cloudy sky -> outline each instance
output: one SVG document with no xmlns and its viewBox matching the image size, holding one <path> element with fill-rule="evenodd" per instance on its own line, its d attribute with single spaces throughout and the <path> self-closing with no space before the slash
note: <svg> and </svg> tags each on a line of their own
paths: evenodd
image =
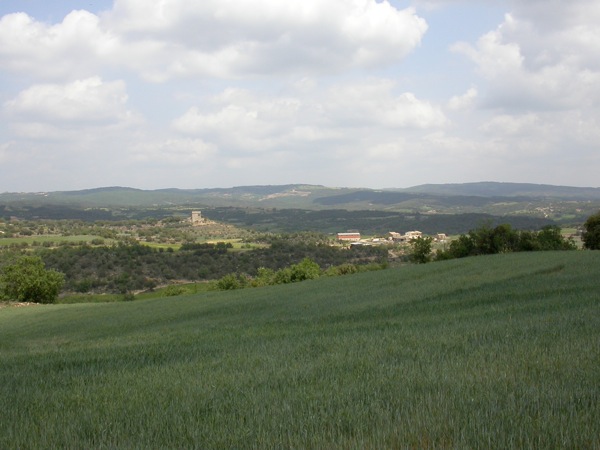
<svg viewBox="0 0 600 450">
<path fill-rule="evenodd" d="M 524 182 L 600 187 L 600 2 L 596 0 L 327 0 L 0 0 L 0 192 L 70 190 L 106 186 L 202 188 L 265 184 L 307 183 L 334 186 L 379 188 L 480 181 Z"/>
</svg>

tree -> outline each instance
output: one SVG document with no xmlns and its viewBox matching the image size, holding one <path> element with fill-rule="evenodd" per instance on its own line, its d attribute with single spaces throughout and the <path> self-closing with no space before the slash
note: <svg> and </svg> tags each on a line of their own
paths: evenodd
<svg viewBox="0 0 600 450">
<path fill-rule="evenodd" d="M 541 229 L 536 236 L 541 250 L 575 250 L 576 246 L 572 239 L 565 239 L 562 235 L 560 227 L 551 225 L 548 225 Z"/>
<path fill-rule="evenodd" d="M 431 260 L 431 256 L 432 244 L 433 238 L 429 237 L 418 237 L 412 241 L 412 251 L 410 255 L 411 260 L 416 263 L 420 264 L 429 262 Z"/>
<path fill-rule="evenodd" d="M 600 250 L 600 210 L 599 212 L 589 217 L 586 221 L 584 225 L 585 230 L 582 236 L 583 243 L 585 248 L 592 250 Z"/>
<path fill-rule="evenodd" d="M 291 266 L 291 281 L 296 282 L 319 278 L 321 273 L 320 266 L 314 261 L 307 257 L 297 264 Z"/>
<path fill-rule="evenodd" d="M 275 284 L 275 272 L 273 269 L 262 267 L 257 268 L 257 276 L 252 280 L 251 285 L 255 287 L 267 286 Z"/>
<path fill-rule="evenodd" d="M 518 250 L 519 238 L 519 233 L 512 229 L 511 224 L 502 224 L 495 227 L 492 232 L 492 253 L 506 253 Z"/>
<path fill-rule="evenodd" d="M 488 222 L 473 230 L 469 231 L 468 235 L 473 245 L 472 250 L 474 255 L 482 255 L 491 254 L 495 253 L 494 248 L 494 231 L 491 226 L 491 222 Z"/>
<path fill-rule="evenodd" d="M 64 283 L 64 274 L 53 270 L 47 270 L 41 258 L 34 256 L 24 256 L 19 259 L 13 264 L 8 265 L 3 268 L 0 274 L 0 292 L 5 297 L 12 300 L 42 303 L 53 303 L 57 298 Z"/>
<path fill-rule="evenodd" d="M 216 285 L 218 290 L 230 290 L 241 289 L 245 287 L 247 283 L 245 277 L 232 273 L 225 276 L 218 280 Z"/>
<path fill-rule="evenodd" d="M 475 255 L 475 245 L 471 236 L 467 235 L 460 235 L 458 239 L 454 240 L 450 243 L 449 250 L 447 251 L 451 258 L 461 258 L 470 256 Z"/>
</svg>

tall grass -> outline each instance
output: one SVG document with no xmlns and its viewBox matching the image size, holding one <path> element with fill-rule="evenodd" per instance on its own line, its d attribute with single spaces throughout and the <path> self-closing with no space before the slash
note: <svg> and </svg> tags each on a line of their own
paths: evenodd
<svg viewBox="0 0 600 450">
<path fill-rule="evenodd" d="M 600 294 L 597 281 L 600 270 L 600 252 L 561 252 L 480 257 L 242 291 L 218 292 L 126 303 L 38 306 L 0 309 L 0 448 L 600 448 Z"/>
</svg>

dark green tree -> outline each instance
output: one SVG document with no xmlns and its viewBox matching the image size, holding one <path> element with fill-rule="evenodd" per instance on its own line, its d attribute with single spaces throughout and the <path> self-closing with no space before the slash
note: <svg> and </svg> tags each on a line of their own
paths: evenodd
<svg viewBox="0 0 600 450">
<path fill-rule="evenodd" d="M 582 236 L 583 243 L 585 248 L 593 250 L 600 250 L 600 210 L 599 212 L 589 217 L 586 221 L 584 225 L 585 230 Z"/>
<path fill-rule="evenodd" d="M 468 235 L 460 235 L 459 238 L 451 242 L 449 248 L 448 252 L 451 258 L 461 258 L 471 256 L 475 254 L 475 245 L 472 238 Z"/>
<path fill-rule="evenodd" d="M 41 303 L 53 303 L 57 298 L 64 283 L 64 274 L 56 271 L 46 269 L 44 264 L 40 257 L 32 256 L 24 256 L 17 260 L 14 264 L 10 264 L 2 268 L 0 275 L 0 293 L 6 298 L 10 300 L 23 301 Z"/>
<path fill-rule="evenodd" d="M 471 240 L 473 247 L 472 252 L 477 255 L 487 254 L 491 254 L 495 253 L 494 235 L 494 231 L 490 223 L 486 223 L 473 230 L 469 231 L 468 235 Z"/>
<path fill-rule="evenodd" d="M 561 229 L 557 226 L 550 225 L 543 228 L 537 233 L 537 238 L 540 250 L 572 250 L 576 249 L 575 243 L 570 239 L 565 239 L 562 235 Z"/>
<path fill-rule="evenodd" d="M 517 231 L 513 230 L 510 224 L 502 224 L 495 227 L 492 232 L 492 245 L 491 249 L 492 253 L 503 253 L 512 252 L 518 250 L 519 238 L 519 234 Z"/>
<path fill-rule="evenodd" d="M 411 260 L 416 263 L 421 264 L 429 262 L 431 259 L 431 255 L 433 238 L 429 237 L 418 237 L 411 242 L 412 248 L 410 256 Z"/>
</svg>

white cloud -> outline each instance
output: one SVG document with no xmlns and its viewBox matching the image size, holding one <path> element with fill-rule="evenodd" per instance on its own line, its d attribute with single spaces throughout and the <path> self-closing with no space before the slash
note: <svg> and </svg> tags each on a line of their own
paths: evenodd
<svg viewBox="0 0 600 450">
<path fill-rule="evenodd" d="M 279 73 L 309 72 L 314 73 L 338 72 L 353 67 L 365 67 L 390 64 L 398 61 L 418 46 L 428 26 L 412 9 L 397 10 L 386 1 L 362 0 L 289 0 L 282 2 L 263 0 L 248 2 L 225 2 L 217 0 L 198 2 L 173 1 L 168 4 L 158 1 L 121 0 L 116 3 L 113 16 L 115 20 L 113 25 L 129 43 L 140 47 L 155 46 L 141 56 L 133 59 L 137 69 L 156 80 L 192 75 L 234 77 L 251 74 L 271 75 Z M 159 66 L 153 63 L 158 60 L 164 63 Z"/>
<path fill-rule="evenodd" d="M 20 140 L 44 142 L 62 142 L 65 150 L 70 148 L 73 153 L 95 148 L 92 142 L 99 142 L 113 139 L 127 142 L 132 133 L 144 124 L 144 119 L 138 114 L 128 108 L 128 98 L 125 85 L 123 81 L 104 82 L 98 76 L 62 84 L 44 84 L 34 85 L 20 92 L 15 98 L 4 103 L 3 112 L 7 125 L 14 137 Z"/>
<path fill-rule="evenodd" d="M 365 156 L 368 161 L 372 161 L 377 160 L 385 162 L 392 161 L 397 161 L 402 158 L 405 158 L 410 155 L 409 147 L 404 139 L 400 138 L 393 142 L 385 142 L 374 145 L 366 149 Z M 364 165 L 365 161 L 361 159 L 359 163 Z"/>
<path fill-rule="evenodd" d="M 473 0 L 412 0 L 411 3 L 416 6 L 418 10 L 431 11 L 439 12 L 454 7 L 469 6 L 484 7 L 489 6 L 494 7 L 503 6 L 508 2 L 505 0 L 477 0 L 477 2 L 473 2 Z"/>
<path fill-rule="evenodd" d="M 427 28 L 425 21 L 417 16 L 413 9 L 397 10 L 386 1 L 364 0 L 287 0 L 283 2 L 266 0 L 233 2 L 218 0 L 205 0 L 201 2 L 149 0 L 116 0 L 113 10 L 99 16 L 85 11 L 73 11 L 59 24 L 51 25 L 37 21 L 23 13 L 5 15 L 0 22 L 0 61 L 6 67 L 21 73 L 42 73 L 44 77 L 82 77 L 96 73 L 99 67 L 127 68 L 152 81 L 165 81 L 173 77 L 210 76 L 237 77 L 254 74 L 271 75 L 278 73 L 309 72 L 316 73 L 338 72 L 349 68 L 385 65 L 397 62 L 418 46 Z"/>
<path fill-rule="evenodd" d="M 10 143 L 8 142 L 4 142 L 6 143 L 0 143 L 0 162 L 3 162 L 8 161 Z"/>
<path fill-rule="evenodd" d="M 102 28 L 98 16 L 83 10 L 69 13 L 61 23 L 52 25 L 37 21 L 24 13 L 7 14 L 0 19 L 0 61 L 4 67 L 13 71 L 37 78 L 49 79 L 86 77 L 92 74 L 103 63 L 110 59 L 110 55 L 119 48 L 118 38 Z"/>
<path fill-rule="evenodd" d="M 535 128 L 540 126 L 540 118 L 535 114 L 529 113 L 531 114 L 515 115 L 500 115 L 496 116 L 481 126 L 482 131 L 486 133 L 505 136 L 513 136 L 517 135 L 524 136 L 531 135 L 532 131 L 536 131 Z"/>
<path fill-rule="evenodd" d="M 253 95 L 248 91 L 236 89 L 230 89 L 213 99 L 215 110 L 204 112 L 196 107 L 192 107 L 182 116 L 173 121 L 173 128 L 177 131 L 188 135 L 201 136 L 219 143 L 219 146 L 230 151 L 256 151 L 263 152 L 268 151 L 285 141 L 285 137 L 292 131 L 297 121 L 302 120 L 299 116 L 300 101 L 293 98 L 260 98 Z"/>
<path fill-rule="evenodd" d="M 361 83 L 351 83 L 334 87 L 325 96 L 326 100 L 322 106 L 328 117 L 335 118 L 337 123 L 343 123 L 349 126 L 380 126 L 392 128 L 426 128 L 443 126 L 446 122 L 446 118 L 439 107 L 426 101 L 420 100 L 412 93 L 408 92 L 397 94 L 397 83 L 390 80 L 372 80 Z"/>
<path fill-rule="evenodd" d="M 451 110 L 459 110 L 468 109 L 473 106 L 478 95 L 478 92 L 476 88 L 469 88 L 467 92 L 460 96 L 452 96 L 448 103 L 448 108 Z"/>
<path fill-rule="evenodd" d="M 468 0 L 302 0 L 115 0 L 112 8 L 98 14 L 76 10 L 54 23 L 40 21 L 45 17 L 31 5 L 43 0 L 33 0 L 19 4 L 32 14 L 9 14 L 0 18 L 0 76 L 3 86 L 0 96 L 0 161 L 0 183 L 9 189 L 35 182 L 40 189 L 112 185 L 197 187 L 202 186 L 302 182 L 344 185 L 403 186 L 425 182 L 497 180 L 590 184 L 595 182 L 600 138 L 600 3 L 595 0 L 480 0 L 476 5 Z M 472 34 L 489 23 L 504 6 L 510 9 L 498 27 L 473 40 Z M 427 25 L 417 12 L 430 8 L 432 32 L 420 47 Z M 449 34 L 470 41 L 453 45 L 454 52 L 447 53 Z M 561 169 L 569 165 L 580 168 L 574 176 Z M 52 9 L 52 2 L 44 2 L 43 14 Z M 466 70 L 471 60 L 476 73 Z"/>
<path fill-rule="evenodd" d="M 439 106 L 417 99 L 413 93 L 395 94 L 396 84 L 389 80 L 373 80 L 366 83 L 350 83 L 323 89 L 316 88 L 303 97 L 293 96 L 260 96 L 246 90 L 229 89 L 214 97 L 208 106 L 190 108 L 187 112 L 173 121 L 172 126 L 177 132 L 206 139 L 229 153 L 246 152 L 264 152 L 274 150 L 316 151 L 314 144 L 334 147 L 341 145 L 360 151 L 358 141 L 374 142 L 391 134 L 442 127 L 447 121 Z"/>
<path fill-rule="evenodd" d="M 47 122 L 57 124 L 74 123 L 105 124 L 128 120 L 133 114 L 126 109 L 128 97 L 126 91 L 125 83 L 121 81 L 104 82 L 98 77 L 93 77 L 64 84 L 41 84 L 32 86 L 18 94 L 16 98 L 5 103 L 5 113 L 23 120 Z"/>
<path fill-rule="evenodd" d="M 536 182 L 552 182 L 561 178 L 568 178 L 573 185 L 589 184 L 573 172 L 574 161 L 580 161 L 579 175 L 588 179 L 597 159 L 596 152 L 599 139 L 600 69 L 600 3 L 590 0 L 574 0 L 570 2 L 533 0 L 526 2 L 512 1 L 512 11 L 506 15 L 499 27 L 483 35 L 475 44 L 459 43 L 452 46 L 453 50 L 470 58 L 476 65 L 480 77 L 476 109 L 468 114 L 462 113 L 462 130 L 452 130 L 462 134 L 475 152 L 484 149 L 492 167 L 499 173 L 511 175 L 512 179 Z M 461 96 L 449 101 L 450 108 L 460 102 Z M 479 163 L 480 170 L 485 173 L 486 165 Z"/>
<path fill-rule="evenodd" d="M 537 0 L 532 2 L 516 3 L 515 12 L 505 15 L 505 20 L 497 29 L 482 36 L 474 46 L 461 42 L 452 47 L 456 51 L 465 54 L 476 63 L 482 76 L 488 83 L 487 102 L 488 106 L 513 110 L 569 109 L 597 105 L 600 100 L 600 29 L 597 25 L 600 20 L 600 4 L 587 0 L 580 0 L 572 2 L 553 2 L 553 7 Z"/>
<path fill-rule="evenodd" d="M 129 153 L 131 159 L 136 162 L 153 166 L 165 164 L 172 166 L 186 166 L 190 164 L 201 163 L 208 161 L 216 156 L 217 150 L 214 145 L 207 143 L 200 139 L 169 139 L 159 142 L 145 142 L 133 145 Z"/>
</svg>

